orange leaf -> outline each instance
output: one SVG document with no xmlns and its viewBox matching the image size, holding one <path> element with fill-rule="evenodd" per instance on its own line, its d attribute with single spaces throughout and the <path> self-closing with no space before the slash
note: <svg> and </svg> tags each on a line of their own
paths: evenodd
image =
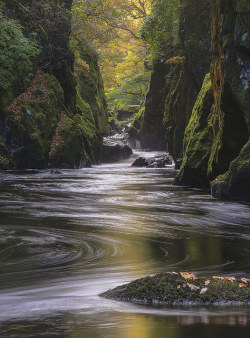
<svg viewBox="0 0 250 338">
<path fill-rule="evenodd" d="M 226 277 L 224 278 L 232 282 L 232 284 L 235 280 L 235 277 Z"/>
<path fill-rule="evenodd" d="M 245 278 L 241 278 L 241 281 L 244 283 L 249 283 L 250 281 L 250 279 Z"/>
<path fill-rule="evenodd" d="M 186 272 L 180 272 L 180 274 L 183 278 L 188 279 L 193 279 L 194 280 L 199 279 L 197 276 L 192 273 Z"/>
<path fill-rule="evenodd" d="M 243 288 L 247 286 L 246 285 L 242 283 L 240 283 L 239 286 L 239 288 Z"/>
<path fill-rule="evenodd" d="M 206 286 L 210 284 L 211 282 L 211 280 L 207 280 L 206 282 L 205 280 L 205 284 Z"/>
<path fill-rule="evenodd" d="M 212 278 L 217 279 L 221 279 L 222 280 L 226 278 L 219 276 L 212 276 Z"/>
</svg>

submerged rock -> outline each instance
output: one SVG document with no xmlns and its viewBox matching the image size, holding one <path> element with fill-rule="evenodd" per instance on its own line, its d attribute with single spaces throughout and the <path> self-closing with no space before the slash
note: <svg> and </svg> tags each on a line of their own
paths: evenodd
<svg viewBox="0 0 250 338">
<path fill-rule="evenodd" d="M 250 304 L 250 280 L 246 278 L 218 276 L 202 277 L 198 277 L 191 273 L 183 272 L 178 273 L 174 272 L 153 275 L 136 280 L 128 284 L 123 285 L 103 293 L 101 296 L 107 298 L 124 301 L 127 301 L 146 304 L 152 304 L 191 305 L 207 305 L 212 304 L 216 305 L 237 304 Z"/>
<path fill-rule="evenodd" d="M 102 157 L 102 163 L 108 163 L 117 162 L 121 160 L 128 159 L 133 153 L 131 148 L 120 141 L 105 141 L 103 146 Z"/>
<path fill-rule="evenodd" d="M 168 156 L 164 155 L 159 155 L 161 156 L 153 157 L 144 157 L 142 156 L 138 158 L 133 162 L 132 166 L 139 167 L 159 168 L 162 168 L 169 164 L 172 164 L 172 162 L 170 158 Z"/>
</svg>

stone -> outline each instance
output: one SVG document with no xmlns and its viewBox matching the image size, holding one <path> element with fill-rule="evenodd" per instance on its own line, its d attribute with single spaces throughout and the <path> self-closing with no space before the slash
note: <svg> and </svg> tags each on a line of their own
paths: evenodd
<svg viewBox="0 0 250 338">
<path fill-rule="evenodd" d="M 159 304 L 174 305 L 210 305 L 241 304 L 250 305 L 250 281 L 248 278 L 217 276 L 198 277 L 191 273 L 182 273 L 170 272 L 152 275 L 131 282 L 131 283 L 116 287 L 115 289 L 109 290 L 100 295 L 103 297 L 122 301 L 126 301 L 151 305 Z M 209 279 L 210 283 L 206 283 Z"/>
<path fill-rule="evenodd" d="M 102 163 L 111 163 L 116 162 L 127 159 L 133 154 L 132 150 L 129 146 L 124 144 L 120 141 L 107 141 L 103 143 L 102 158 Z"/>
</svg>

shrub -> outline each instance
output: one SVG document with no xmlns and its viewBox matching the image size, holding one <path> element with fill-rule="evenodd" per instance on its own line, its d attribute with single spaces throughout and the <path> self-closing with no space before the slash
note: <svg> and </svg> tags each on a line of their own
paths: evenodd
<svg viewBox="0 0 250 338">
<path fill-rule="evenodd" d="M 5 18 L 0 11 L 0 87 L 7 88 L 11 86 L 16 83 L 21 83 L 24 87 L 29 83 L 33 75 L 33 66 L 31 58 L 36 56 L 39 52 L 35 44 L 28 39 L 24 37 L 21 27 L 15 20 Z"/>
</svg>

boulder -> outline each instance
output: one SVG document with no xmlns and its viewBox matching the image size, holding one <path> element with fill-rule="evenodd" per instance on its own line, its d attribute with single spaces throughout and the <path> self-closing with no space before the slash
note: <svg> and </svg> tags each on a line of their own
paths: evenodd
<svg viewBox="0 0 250 338">
<path fill-rule="evenodd" d="M 196 277 L 193 273 L 183 272 L 169 272 L 169 273 L 153 275 L 133 281 L 129 283 L 103 293 L 101 296 L 112 299 L 123 301 L 127 301 L 152 305 L 157 304 L 180 305 L 217 305 L 250 304 L 250 279 L 241 277 L 223 276 L 218 276 Z"/>
<path fill-rule="evenodd" d="M 127 159 L 133 154 L 132 150 L 128 145 L 124 145 L 121 141 L 105 141 L 103 145 L 102 156 L 102 163 L 110 163 L 117 162 L 121 160 Z"/>
<path fill-rule="evenodd" d="M 142 156 L 136 159 L 132 165 L 132 166 L 139 167 L 158 168 L 163 168 L 167 165 L 172 163 L 171 159 L 168 156 L 164 155 L 159 155 L 161 156 L 151 157 L 144 157 Z"/>
</svg>

